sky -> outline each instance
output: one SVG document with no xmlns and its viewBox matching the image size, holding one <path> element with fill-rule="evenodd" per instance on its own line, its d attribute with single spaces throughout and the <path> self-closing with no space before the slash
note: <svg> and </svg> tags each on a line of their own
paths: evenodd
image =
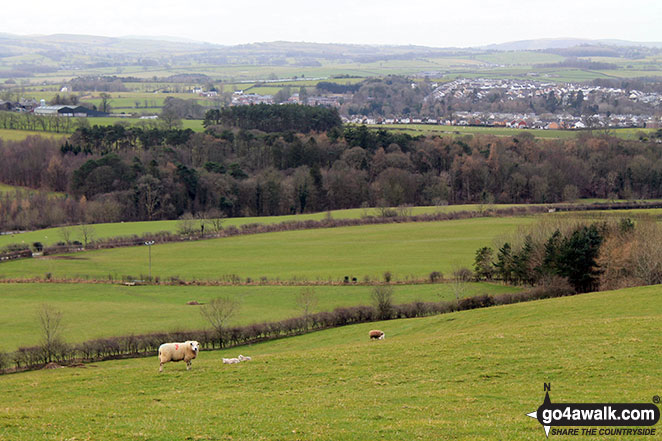
<svg viewBox="0 0 662 441">
<path fill-rule="evenodd" d="M 189 2 L 180 0 L 116 0 L 100 2 L 87 0 L 12 0 L 3 2 L 0 20 L 0 32 L 23 35 L 64 33 L 109 36 L 168 36 L 226 45 L 273 41 L 317 42 L 322 43 L 421 45 L 437 47 L 465 47 L 541 38 L 621 39 L 635 41 L 662 41 L 662 2 L 658 0 L 557 0 L 553 1 L 525 0 L 406 1 L 402 0 L 335 0 L 328 2 L 309 0 L 198 0 Z"/>
</svg>

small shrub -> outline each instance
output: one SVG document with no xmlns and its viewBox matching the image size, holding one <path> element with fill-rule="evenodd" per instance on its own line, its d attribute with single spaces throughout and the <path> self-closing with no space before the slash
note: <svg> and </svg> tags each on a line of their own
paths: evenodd
<svg viewBox="0 0 662 441">
<path fill-rule="evenodd" d="M 441 272 L 437 271 L 434 271 L 429 274 L 429 280 L 431 283 L 435 283 L 440 281 L 443 279 L 443 275 Z"/>
<path fill-rule="evenodd" d="M 473 272 L 469 269 L 465 267 L 461 267 L 453 271 L 453 275 L 456 280 L 463 282 L 467 282 L 471 280 L 473 276 Z"/>
<path fill-rule="evenodd" d="M 479 295 L 477 296 L 467 297 L 459 300 L 458 305 L 458 310 L 466 310 L 486 307 L 491 306 L 495 304 L 494 298 L 488 295 Z"/>
<path fill-rule="evenodd" d="M 392 279 L 392 274 L 390 271 L 386 271 L 383 275 L 384 280 L 386 283 L 390 283 Z"/>
</svg>

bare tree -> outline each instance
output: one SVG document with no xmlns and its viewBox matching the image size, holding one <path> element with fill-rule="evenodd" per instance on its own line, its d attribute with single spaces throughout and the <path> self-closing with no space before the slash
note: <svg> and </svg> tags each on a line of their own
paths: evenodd
<svg viewBox="0 0 662 441">
<path fill-rule="evenodd" d="M 393 290 L 392 286 L 386 286 L 380 285 L 373 288 L 371 295 L 372 300 L 377 310 L 379 319 L 384 320 L 390 319 L 393 314 Z"/>
<path fill-rule="evenodd" d="M 200 310 L 203 317 L 207 319 L 217 334 L 220 346 L 222 346 L 223 342 L 223 331 L 230 319 L 235 315 L 239 308 L 239 303 L 237 300 L 226 297 L 218 297 L 203 305 Z"/>
<path fill-rule="evenodd" d="M 206 212 L 206 218 L 210 227 L 212 232 L 216 233 L 220 232 L 223 228 L 223 223 L 226 216 L 224 212 L 216 209 L 211 209 Z"/>
<path fill-rule="evenodd" d="M 468 282 L 470 281 L 473 274 L 472 271 L 467 268 L 463 267 L 455 267 L 452 272 L 452 285 L 456 300 L 463 298 L 468 286 Z"/>
<path fill-rule="evenodd" d="M 662 284 L 662 229 L 655 221 L 646 220 L 638 223 L 635 232 L 635 242 L 631 249 L 632 257 L 632 263 L 634 276 L 643 282 L 644 285 Z"/>
<path fill-rule="evenodd" d="M 42 347 L 45 360 L 49 363 L 53 361 L 53 358 L 57 351 L 58 347 L 62 345 L 61 335 L 62 329 L 62 315 L 61 311 L 57 310 L 52 306 L 47 304 L 42 304 L 38 312 L 38 316 L 40 324 L 42 336 Z"/>
<path fill-rule="evenodd" d="M 70 244 L 71 242 L 71 228 L 67 227 L 62 227 L 59 229 L 59 233 L 62 238 L 62 239 L 66 244 Z"/>
<path fill-rule="evenodd" d="M 88 244 L 94 240 L 96 235 L 95 228 L 91 225 L 86 224 L 82 224 L 78 226 L 78 231 L 82 239 L 84 248 L 87 248 Z"/>
<path fill-rule="evenodd" d="M 305 287 L 300 290 L 296 297 L 296 301 L 297 305 L 303 314 L 306 325 L 307 330 L 309 325 L 310 320 L 310 316 L 315 308 L 316 308 L 318 303 L 318 299 L 314 289 L 310 287 Z"/>
<path fill-rule="evenodd" d="M 111 110 L 110 101 L 111 103 L 111 95 L 107 93 L 103 92 L 100 95 L 101 102 L 100 103 L 100 111 L 109 113 Z"/>
<path fill-rule="evenodd" d="M 160 203 L 161 185 L 159 180 L 150 175 L 145 175 L 140 178 L 137 183 L 136 190 L 140 204 L 144 209 L 147 216 L 148 220 L 153 220 L 153 218 L 158 211 L 158 207 Z"/>
<path fill-rule="evenodd" d="M 195 219 L 192 214 L 187 212 L 183 214 L 177 222 L 176 227 L 178 234 L 185 236 L 189 236 L 194 234 L 196 230 L 195 225 Z"/>
</svg>

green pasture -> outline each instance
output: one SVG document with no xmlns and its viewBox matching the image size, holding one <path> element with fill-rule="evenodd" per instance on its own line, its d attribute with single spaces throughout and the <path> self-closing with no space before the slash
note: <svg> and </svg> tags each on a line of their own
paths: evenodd
<svg viewBox="0 0 662 441">
<path fill-rule="evenodd" d="M 517 227 L 534 222 L 532 217 L 519 218 L 481 218 L 453 221 L 389 224 L 293 231 L 250 235 L 190 242 L 172 243 L 152 246 L 152 274 L 161 278 L 177 277 L 189 280 L 194 279 L 218 280 L 233 274 L 242 278 L 261 279 L 339 281 L 345 276 L 381 280 L 384 272 L 391 271 L 394 280 L 426 278 L 432 270 L 447 274 L 456 266 L 472 266 L 476 249 L 491 244 L 494 240 L 515 231 Z M 0 263 L 0 278 L 44 277 L 48 272 L 54 277 L 89 277 L 97 279 L 118 278 L 125 276 L 139 277 L 148 274 L 148 249 L 144 246 L 76 253 L 69 256 L 51 256 Z"/>
<path fill-rule="evenodd" d="M 494 52 L 487 53 L 474 57 L 478 60 L 493 64 L 516 65 L 550 64 L 565 60 L 563 56 L 535 51 L 496 51 Z"/>
<path fill-rule="evenodd" d="M 433 135 L 473 135 L 516 136 L 521 133 L 529 133 L 539 138 L 560 138 L 567 139 L 574 138 L 577 132 L 564 130 L 552 130 L 530 129 L 525 130 L 502 127 L 459 126 L 452 126 L 429 124 L 381 124 L 377 125 L 369 125 L 371 128 L 391 130 L 412 134 L 413 136 L 422 135 L 428 136 Z"/>
<path fill-rule="evenodd" d="M 501 127 L 459 126 L 450 126 L 430 124 L 381 124 L 377 125 L 368 125 L 372 128 L 392 130 L 410 134 L 414 136 L 421 135 L 453 135 L 457 136 L 470 134 L 475 135 L 514 136 L 523 133 L 528 133 L 538 138 L 572 139 L 583 131 L 573 130 L 564 130 L 520 129 Z M 655 131 L 655 129 L 629 128 L 621 129 L 610 129 L 608 133 L 626 139 L 638 139 L 641 133 L 647 134 Z"/>
<path fill-rule="evenodd" d="M 122 237 L 130 238 L 151 233 L 165 232 L 177 233 L 181 220 L 162 220 L 158 221 L 124 222 L 114 223 L 91 224 L 85 227 L 91 232 L 91 239 L 95 240 Z M 67 226 L 50 228 L 33 231 L 0 235 L 0 249 L 12 244 L 24 244 L 31 245 L 36 242 L 40 242 L 45 245 L 53 245 L 64 240 L 67 235 L 70 241 L 76 241 L 83 242 L 82 226 Z M 238 227 L 249 224 L 272 224 L 284 222 L 292 222 L 312 220 L 320 221 L 329 216 L 328 212 L 295 215 L 234 218 L 223 219 L 222 224 L 224 228 L 232 226 Z M 419 207 L 413 207 L 409 209 L 412 215 L 417 215 L 466 211 L 475 211 L 496 210 L 523 206 L 515 204 L 498 204 L 492 205 L 468 204 L 462 205 Z M 589 217 L 595 219 L 606 217 L 618 217 L 629 216 L 633 217 L 650 216 L 657 218 L 662 217 L 662 209 L 637 209 L 629 210 L 572 212 L 559 212 L 557 215 L 577 217 Z M 367 216 L 379 217 L 379 210 L 375 208 L 366 209 L 349 209 L 330 211 L 332 219 L 356 219 Z M 577 203 L 608 203 L 629 202 L 624 200 L 584 199 Z M 17 187 L 0 184 L 0 193 L 14 191 Z M 199 227 L 201 221 L 195 220 L 193 224 L 195 228 Z M 62 197 L 61 193 L 49 192 L 50 195 Z M 2 266 L 0 266 L 0 274 L 2 274 Z"/>
<path fill-rule="evenodd" d="M 64 197 L 65 195 L 64 193 L 39 190 L 37 190 L 25 187 L 16 186 L 8 185 L 0 183 L 0 195 L 7 193 L 13 193 L 17 191 L 31 193 L 40 193 L 38 192 L 46 193 L 50 197 Z M 3 246 L 3 242 L 4 236 L 0 236 L 0 248 L 4 247 Z"/>
<path fill-rule="evenodd" d="M 0 129 L 0 140 L 11 141 L 21 141 L 25 139 L 30 136 L 35 136 L 48 137 L 56 139 L 64 139 L 69 136 L 68 134 L 48 132 L 38 131 L 17 130 L 5 129 Z"/>
<path fill-rule="evenodd" d="M 159 375 L 157 357 L 96 363 L 82 367 L 29 372 L 0 377 L 0 438 L 20 441 L 89 439 L 116 440 L 348 440 L 544 440 L 543 426 L 525 415 L 539 408 L 544 398 L 543 383 L 551 384 L 551 402 L 599 403 L 610 402 L 648 403 L 658 393 L 662 367 L 659 362 L 659 325 L 662 320 L 662 297 L 658 286 L 537 301 L 423 318 L 354 325 L 256 345 L 200 354 L 188 372 L 182 364 L 167 364 Z M 220 358 L 250 355 L 253 360 L 236 365 L 223 365 Z M 368 341 L 369 329 L 384 329 L 386 340 Z M 575 436 L 579 440 L 611 440 L 616 438 L 604 436 Z"/>
<path fill-rule="evenodd" d="M 239 227 L 246 224 L 271 224 L 291 221 L 322 220 L 330 215 L 333 219 L 356 219 L 367 216 L 379 217 L 380 211 L 376 208 L 362 208 L 360 209 L 347 209 L 305 214 L 279 216 L 245 217 L 224 219 L 222 223 L 223 227 L 235 226 Z M 163 220 L 159 221 L 125 222 L 96 224 L 90 225 L 95 239 L 103 239 L 112 237 L 140 235 L 165 231 L 176 233 L 180 220 Z M 18 243 L 31 244 L 38 241 L 47 246 L 64 240 L 62 229 L 66 229 L 72 241 L 77 240 L 82 242 L 82 238 L 79 226 L 70 226 L 45 229 L 8 235 L 0 235 L 0 249 L 9 244 Z M 441 213 L 448 213 L 462 211 L 482 211 L 490 209 L 504 209 L 523 205 L 505 204 L 492 205 L 472 204 L 465 205 L 430 206 L 412 207 L 408 209 L 414 215 Z M 199 225 L 199 221 L 194 221 L 194 225 Z"/>
<path fill-rule="evenodd" d="M 302 315 L 301 309 L 297 306 L 296 297 L 304 288 L 295 286 L 223 286 L 217 287 L 183 286 L 129 286 L 105 284 L 62 284 L 34 283 L 30 284 L 0 284 L 0 297 L 3 307 L 0 311 L 0 332 L 3 336 L 0 351 L 11 351 L 19 347 L 39 344 L 40 334 L 38 311 L 42 304 L 47 304 L 63 313 L 63 339 L 71 344 L 87 340 L 113 336 L 182 330 L 196 330 L 209 328 L 209 324 L 200 313 L 200 306 L 186 305 L 190 300 L 203 304 L 216 297 L 236 298 L 240 306 L 231 324 L 242 325 L 267 321 L 274 321 Z M 337 307 L 373 304 L 370 297 L 373 287 L 348 285 L 350 286 L 322 286 L 312 287 L 318 302 L 315 311 L 330 311 Z M 448 283 L 441 284 L 407 285 L 395 285 L 393 300 L 396 304 L 417 301 L 448 301 L 456 298 L 455 285 Z M 483 283 L 468 283 L 457 290 L 460 297 L 482 294 L 494 294 L 516 291 L 520 289 L 502 285 Z"/>
<path fill-rule="evenodd" d="M 117 123 L 124 124 L 131 126 L 139 126 L 142 124 L 149 124 L 158 123 L 159 120 L 142 120 L 137 118 L 121 117 L 89 117 L 87 120 L 91 126 L 97 125 L 104 126 L 112 125 Z M 189 128 L 197 132 L 202 132 L 204 128 L 201 120 L 186 120 L 182 120 L 182 126 L 179 128 L 185 129 Z"/>
</svg>

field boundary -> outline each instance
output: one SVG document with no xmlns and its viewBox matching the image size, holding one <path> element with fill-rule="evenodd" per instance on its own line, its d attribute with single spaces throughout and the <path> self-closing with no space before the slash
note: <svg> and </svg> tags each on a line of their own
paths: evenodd
<svg viewBox="0 0 662 441">
<path fill-rule="evenodd" d="M 330 311 L 316 313 L 273 322 L 266 322 L 238 327 L 223 328 L 222 333 L 210 330 L 182 331 L 113 337 L 90 340 L 72 346 L 60 341 L 55 347 L 36 346 L 30 347 L 22 347 L 10 354 L 0 352 L 0 375 L 54 367 L 67 366 L 75 367 L 85 363 L 122 359 L 143 358 L 156 355 L 159 346 L 166 341 L 176 341 L 197 340 L 204 351 L 220 350 L 266 342 L 350 325 L 407 318 L 419 318 L 455 312 L 580 294 L 566 289 L 551 286 L 533 288 L 527 291 L 494 295 L 482 294 L 453 301 L 431 302 L 415 302 L 393 305 L 389 311 L 371 306 L 362 305 L 350 307 L 340 307 Z M 14 364 L 14 368 L 6 368 L 10 364 Z"/>
</svg>

